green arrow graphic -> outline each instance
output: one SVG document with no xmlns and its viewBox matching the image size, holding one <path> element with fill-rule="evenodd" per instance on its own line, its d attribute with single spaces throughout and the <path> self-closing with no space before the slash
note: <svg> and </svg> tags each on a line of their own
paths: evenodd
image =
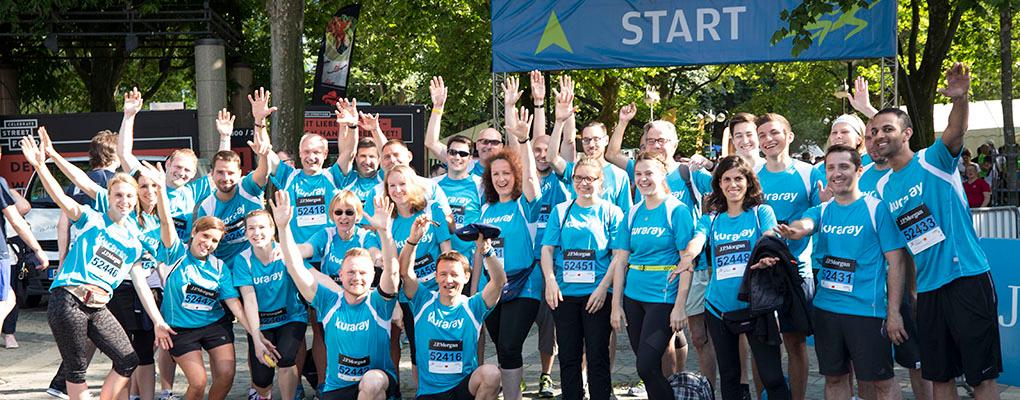
<svg viewBox="0 0 1020 400">
<path fill-rule="evenodd" d="M 535 52 L 537 54 L 543 51 L 550 46 L 555 45 L 573 54 L 573 51 L 554 10 L 548 20 L 545 29 Z"/>
</svg>

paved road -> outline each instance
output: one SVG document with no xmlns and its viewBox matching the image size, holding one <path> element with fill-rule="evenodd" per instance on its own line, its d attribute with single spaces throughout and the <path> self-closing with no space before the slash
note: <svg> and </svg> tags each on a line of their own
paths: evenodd
<svg viewBox="0 0 1020 400">
<path fill-rule="evenodd" d="M 48 399 L 44 392 L 60 361 L 59 352 L 54 344 L 46 321 L 45 308 L 36 308 L 22 312 L 18 327 L 17 337 L 21 347 L 17 349 L 0 349 L 0 399 Z M 626 389 L 638 380 L 634 364 L 634 357 L 624 333 L 617 345 L 617 358 L 612 374 L 617 397 L 621 399 L 637 399 L 626 395 Z M 238 325 L 235 330 L 237 334 L 238 366 L 234 387 L 229 398 L 234 399 L 244 399 L 247 391 L 249 376 L 246 366 L 246 348 L 243 330 Z M 537 362 L 537 334 L 534 328 L 524 347 L 527 351 L 523 358 L 531 362 L 525 366 L 525 376 L 528 386 L 525 397 L 535 397 L 540 369 Z M 110 360 L 98 354 L 91 367 L 87 379 L 91 387 L 97 394 L 103 378 L 110 368 Z M 824 379 L 815 372 L 811 372 L 807 399 L 823 399 Z M 913 399 L 906 377 L 906 371 L 897 366 L 896 372 L 906 399 Z M 1020 388 L 1000 386 L 1002 400 L 1020 400 Z M 401 380 L 407 382 L 411 380 L 407 349 L 405 347 L 401 371 Z M 182 374 L 178 373 L 175 385 L 175 393 L 184 393 L 186 383 Z M 486 352 L 486 363 L 496 363 L 495 352 L 490 342 Z M 692 349 L 687 365 L 690 370 L 697 369 L 696 354 Z M 809 351 L 812 371 L 818 371 L 813 351 Z M 404 388 L 404 398 L 413 398 L 413 388 Z M 554 369 L 554 380 L 558 381 L 558 371 Z M 306 385 L 306 389 L 311 393 L 311 387 Z M 965 393 L 961 388 L 961 396 Z"/>
</svg>

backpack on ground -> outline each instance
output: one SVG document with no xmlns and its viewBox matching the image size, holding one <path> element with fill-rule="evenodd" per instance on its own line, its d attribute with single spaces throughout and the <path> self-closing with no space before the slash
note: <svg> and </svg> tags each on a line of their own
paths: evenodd
<svg viewBox="0 0 1020 400">
<path fill-rule="evenodd" d="M 668 380 L 673 390 L 675 399 L 678 400 L 715 400 L 714 391 L 708 379 L 700 373 L 685 371 L 671 375 Z"/>
</svg>

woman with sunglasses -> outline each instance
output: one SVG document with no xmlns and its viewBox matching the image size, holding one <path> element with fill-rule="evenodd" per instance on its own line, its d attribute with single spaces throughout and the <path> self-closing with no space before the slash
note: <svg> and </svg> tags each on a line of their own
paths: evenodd
<svg viewBox="0 0 1020 400">
<path fill-rule="evenodd" d="M 635 356 L 637 371 L 644 383 L 649 400 L 673 399 L 673 392 L 663 372 L 662 357 L 671 338 L 685 327 L 685 302 L 692 275 L 687 271 L 677 269 L 681 250 L 685 249 L 694 229 L 694 222 L 690 209 L 678 199 L 670 195 L 666 179 L 667 167 L 660 154 L 644 152 L 635 157 L 634 168 L 635 183 L 643 199 L 633 206 L 620 227 L 616 245 L 625 254 L 614 267 L 611 325 L 619 332 L 625 327 Z"/>
<path fill-rule="evenodd" d="M 379 268 L 380 252 L 380 243 L 377 233 L 357 224 L 365 219 L 365 214 L 361 201 L 357 194 L 349 190 L 342 190 L 333 197 L 329 204 L 328 214 L 335 226 L 325 228 L 316 233 L 307 242 L 298 244 L 302 257 L 321 260 L 319 271 L 330 277 L 336 284 L 340 286 L 340 271 L 344 256 L 350 248 L 362 248 L 369 251 L 377 269 Z M 373 281 L 372 288 L 378 283 Z"/>
<path fill-rule="evenodd" d="M 398 255 L 407 245 L 414 248 L 412 267 L 420 287 L 434 291 L 439 289 L 435 280 L 437 262 L 441 254 L 451 250 L 451 236 L 439 202 L 428 202 L 425 190 L 415 182 L 418 178 L 414 170 L 407 166 L 397 164 L 385 176 L 384 196 L 393 204 L 393 218 L 390 235 L 394 239 Z M 401 321 L 409 341 L 413 373 L 417 382 L 416 348 L 414 337 L 414 318 L 407 298 L 402 294 L 398 298 L 402 313 Z M 429 220 L 428 229 L 419 241 L 410 240 L 411 228 L 420 215 Z M 394 331 L 393 336 L 398 337 L 400 332 Z"/>
<path fill-rule="evenodd" d="M 765 204 L 761 186 L 751 164 L 739 156 L 729 156 L 721 159 L 713 174 L 712 191 L 707 200 L 707 212 L 700 219 L 696 233 L 683 253 L 680 270 L 693 270 L 695 258 L 700 254 L 708 258 L 708 266 L 711 277 L 706 294 L 706 324 L 715 349 L 720 375 L 720 388 L 724 400 L 739 399 L 748 395 L 740 383 L 741 368 L 738 347 L 739 332 L 732 332 L 723 318 L 725 314 L 747 309 L 749 303 L 738 300 L 737 295 L 753 248 L 762 235 L 777 226 L 773 209 Z M 790 391 L 784 379 L 779 344 L 767 344 L 760 337 L 748 335 L 747 339 L 760 377 L 769 399 L 790 399 Z M 760 268 L 778 260 L 767 257 L 749 268 Z M 778 323 L 774 315 L 766 315 L 767 320 L 778 332 Z"/>
<path fill-rule="evenodd" d="M 619 207 L 603 199 L 600 193 L 604 178 L 602 165 L 594 158 L 583 158 L 573 166 L 572 179 L 576 200 L 557 205 L 552 212 L 544 234 L 541 263 L 545 282 L 545 298 L 552 311 L 556 325 L 563 400 L 579 400 L 584 398 L 582 379 L 582 351 L 587 361 L 587 378 L 590 399 L 608 400 L 612 393 L 609 350 L 610 331 L 610 308 L 604 306 L 608 290 L 612 283 L 613 272 L 611 258 L 619 259 L 624 256 L 623 251 L 615 248 L 619 227 L 624 215 Z"/>
</svg>

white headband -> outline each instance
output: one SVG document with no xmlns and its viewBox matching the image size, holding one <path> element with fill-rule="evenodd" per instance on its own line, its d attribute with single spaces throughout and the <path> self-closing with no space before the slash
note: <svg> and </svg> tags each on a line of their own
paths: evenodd
<svg viewBox="0 0 1020 400">
<path fill-rule="evenodd" d="M 833 128 L 836 124 L 843 123 L 847 124 L 853 131 L 855 131 L 859 136 L 863 137 L 863 129 L 864 131 L 863 123 L 859 118 L 853 115 L 849 114 L 843 114 L 838 117 L 832 124 Z"/>
</svg>

